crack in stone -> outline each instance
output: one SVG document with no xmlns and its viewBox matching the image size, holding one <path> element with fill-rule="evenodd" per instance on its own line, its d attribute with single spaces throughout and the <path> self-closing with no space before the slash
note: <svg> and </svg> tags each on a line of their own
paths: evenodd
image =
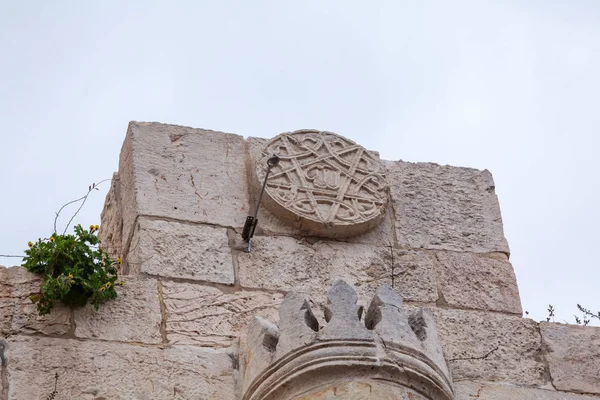
<svg viewBox="0 0 600 400">
<path fill-rule="evenodd" d="M 217 317 L 225 315 L 223 311 L 220 310 L 213 313 L 203 314 L 195 318 L 177 319 L 174 317 L 169 321 L 172 323 L 183 323 L 196 322 L 204 318 Z M 232 312 L 228 315 L 234 316 L 235 313 L 253 314 L 254 312 L 265 309 L 276 307 L 276 305 L 268 304 L 266 305 L 262 305 L 254 307 L 250 309 L 234 310 L 226 310 Z M 189 313 L 195 310 L 190 311 L 186 310 L 186 313 Z M 200 308 L 206 308 L 204 306 Z"/>
<path fill-rule="evenodd" d="M 556 390 L 558 390 L 555 385 L 552 376 L 550 369 L 549 363 L 546 357 L 548 346 L 545 342 L 541 330 L 539 322 L 536 326 L 537 332 L 540 338 L 540 346 L 538 354 L 539 361 L 543 363 L 545 370 L 545 374 L 548 381 L 552 386 Z"/>
<path fill-rule="evenodd" d="M 158 296 L 160 305 L 161 317 L 160 330 L 162 341 L 164 344 L 168 343 L 166 324 L 167 324 L 167 310 L 163 294 L 163 288 L 161 280 L 157 280 L 157 284 Z"/>
<path fill-rule="evenodd" d="M 7 359 L 5 355 L 5 352 L 7 345 L 6 341 L 0 339 L 0 384 L 2 389 L 0 393 L 0 400 L 8 400 L 9 390 L 9 386 L 7 366 Z"/>
<path fill-rule="evenodd" d="M 390 250 L 391 260 L 391 287 L 394 288 L 395 279 L 394 270 L 395 267 L 394 262 L 395 264 L 394 255 L 394 250 L 392 244 L 389 245 Z"/>
<path fill-rule="evenodd" d="M 488 352 L 482 356 L 474 357 L 462 357 L 450 359 L 449 362 L 457 361 L 462 360 L 483 360 L 490 356 L 493 353 L 499 349 L 499 346 L 496 346 Z"/>
</svg>

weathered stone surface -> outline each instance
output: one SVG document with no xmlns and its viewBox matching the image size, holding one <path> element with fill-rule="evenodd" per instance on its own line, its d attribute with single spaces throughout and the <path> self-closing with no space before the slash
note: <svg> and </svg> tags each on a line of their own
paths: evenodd
<svg viewBox="0 0 600 400">
<path fill-rule="evenodd" d="M 3 399 L 8 399 L 8 392 L 9 388 L 8 379 L 6 371 L 6 356 L 5 358 L 6 342 L 0 337 L 0 397 Z"/>
<path fill-rule="evenodd" d="M 452 379 L 447 361 L 445 358 L 440 337 L 434 317 L 430 309 L 422 308 L 416 308 L 408 309 L 404 305 L 405 311 L 409 313 L 408 321 L 411 327 L 421 342 L 422 349 L 427 356 L 436 363 L 444 375 L 451 383 Z"/>
<path fill-rule="evenodd" d="M 509 253 L 508 245 L 504 236 L 499 205 L 494 189 L 493 179 L 489 171 L 438 165 L 431 163 L 412 163 L 399 161 L 387 163 L 388 169 L 387 177 L 390 184 L 392 200 L 395 212 L 397 239 L 400 245 L 413 248 L 419 248 L 479 252 L 477 253 L 496 252 Z"/>
<path fill-rule="evenodd" d="M 320 340 L 324 340 L 346 338 L 369 340 L 373 338 L 373 333 L 367 330 L 361 320 L 364 307 L 357 304 L 358 302 L 358 297 L 353 287 L 342 280 L 336 280 L 329 291 L 325 318 L 327 322 L 325 326 L 319 332 L 318 336 Z"/>
<path fill-rule="evenodd" d="M 542 361 L 543 349 L 537 325 L 534 321 L 513 316 L 475 311 L 467 311 L 436 308 L 432 310 L 436 319 L 438 331 L 451 372 L 454 381 L 470 380 L 499 381 L 514 384 L 548 386 L 549 375 Z"/>
<path fill-rule="evenodd" d="M 341 238 L 338 240 L 352 243 L 357 243 L 370 244 L 382 246 L 396 245 L 393 217 L 393 213 L 391 205 L 387 205 L 385 213 L 380 223 L 371 230 L 365 233 L 345 238 Z"/>
<path fill-rule="evenodd" d="M 256 315 L 272 321 L 277 321 L 278 307 L 283 299 L 283 295 L 278 293 L 268 293 L 257 291 L 240 291 L 232 293 L 224 293 L 218 289 L 210 287 L 184 283 L 163 282 L 163 294 L 167 312 L 166 331 L 169 343 L 176 344 L 190 344 L 202 346 L 223 347 L 228 347 L 245 331 L 248 323 Z"/>
<path fill-rule="evenodd" d="M 597 397 L 590 397 L 590 396 L 551 390 L 545 390 L 533 388 L 518 387 L 506 384 L 499 384 L 463 381 L 455 384 L 455 400 L 555 400 L 597 400 Z"/>
<path fill-rule="evenodd" d="M 286 296 L 279 308 L 278 339 L 276 346 L 275 359 L 279 358 L 296 349 L 304 346 L 314 341 L 316 337 L 316 332 L 319 328 L 319 322 L 314 315 L 307 300 L 300 293 L 290 292 Z"/>
<path fill-rule="evenodd" d="M 547 351 L 546 358 L 548 362 L 550 373 L 554 386 L 560 390 L 600 394 L 600 327 L 587 327 L 554 323 L 541 323 L 540 325 L 543 341 Z"/>
<path fill-rule="evenodd" d="M 246 391 L 255 378 L 269 366 L 274 360 L 276 347 L 280 344 L 280 331 L 277 325 L 260 317 L 254 317 L 248 323 L 248 328 L 245 335 L 241 335 L 240 346 L 240 369 L 242 371 L 240 386 L 242 389 L 242 393 Z"/>
<path fill-rule="evenodd" d="M 397 294 L 390 288 L 386 286 L 380 286 L 368 308 L 364 320 L 365 326 L 376 331 L 379 338 L 389 345 L 395 343 L 407 348 L 412 348 L 415 353 L 421 352 L 434 362 L 441 371 L 446 379 L 451 378 L 445 358 L 433 316 L 429 310 L 418 307 L 405 306 Z"/>
<path fill-rule="evenodd" d="M 286 235 L 288 236 L 311 235 L 311 232 L 293 225 L 277 217 L 270 212 L 267 207 L 260 207 L 258 215 L 258 223 L 256 232 L 260 234 L 269 235 Z M 392 221 L 391 208 L 388 206 L 381 222 L 368 232 L 345 238 L 337 239 L 354 243 L 362 243 L 384 245 L 394 244 L 394 230 Z M 255 166 L 261 157 L 262 150 L 270 140 L 251 137 L 247 139 L 247 161 L 248 181 L 253 183 L 250 190 L 252 210 L 258 200 L 259 189 L 258 191 L 259 182 L 256 182 Z"/>
<path fill-rule="evenodd" d="M 234 272 L 231 251 L 228 245 L 227 229 L 205 225 L 183 223 L 149 219 L 142 217 L 138 222 L 128 258 L 131 273 L 141 272 L 154 275 L 229 284 L 234 283 Z"/>
<path fill-rule="evenodd" d="M 394 342 L 418 348 L 420 347 L 420 342 L 410 325 L 406 311 L 403 307 L 402 300 L 393 289 L 388 286 L 380 286 L 377 290 L 367 310 L 364 321 L 365 325 L 368 329 L 375 330 L 380 338 L 386 343 L 390 343 Z"/>
<path fill-rule="evenodd" d="M 120 191 L 115 190 L 114 195 L 115 207 L 121 211 L 106 211 L 107 225 L 103 228 L 101 228 L 103 237 L 108 237 L 112 232 L 115 238 L 121 235 L 120 246 L 120 254 L 126 256 L 132 236 L 134 229 L 134 225 L 140 212 L 138 204 L 136 184 L 136 170 L 134 164 L 134 136 L 131 130 L 135 123 L 130 122 L 127 134 L 122 147 L 119 158 L 119 168 L 118 172 Z M 129 269 L 126 257 L 122 257 L 123 263 L 121 267 L 124 273 L 128 273 Z M 121 223 L 108 218 L 111 214 L 118 218 L 120 213 Z M 121 225 L 121 232 L 116 231 Z M 101 225 L 105 224 L 101 217 Z M 111 196 L 109 191 L 107 197 Z M 117 182 L 113 181 L 112 186 Z M 115 229 L 114 233 L 111 229 Z"/>
<path fill-rule="evenodd" d="M 445 302 L 450 306 L 486 310 L 507 312 L 522 315 L 522 309 L 516 279 L 513 268 L 509 261 L 497 260 L 493 258 L 468 253 L 446 252 L 436 252 L 436 257 L 439 262 L 439 279 L 441 291 Z"/>
<path fill-rule="evenodd" d="M 41 278 L 21 267 L 15 267 L 7 268 L 0 266 L 0 335 L 6 335 L 20 333 L 39 333 L 53 335 L 60 335 L 68 333 L 71 327 L 70 314 L 70 309 L 57 303 L 51 313 L 40 317 L 36 305 L 32 303 L 29 297 L 40 292 Z"/>
<path fill-rule="evenodd" d="M 337 384 L 314 390 L 307 394 L 295 398 L 294 400 L 332 400 L 336 399 L 351 400 L 365 400 L 363 399 L 376 400 L 405 399 L 414 400 L 427 400 L 427 399 L 411 389 L 376 381 L 354 381 L 352 382 L 340 382 Z"/>
<path fill-rule="evenodd" d="M 97 312 L 91 305 L 75 310 L 76 337 L 117 341 L 127 341 L 147 343 L 160 343 L 162 339 L 160 331 L 161 319 L 161 314 L 157 283 L 155 279 L 145 279 L 137 277 L 123 277 L 124 286 L 116 288 L 118 297 L 101 305 Z"/>
<path fill-rule="evenodd" d="M 393 284 L 395 289 L 401 296 L 404 301 L 421 302 L 425 303 L 434 302 L 438 299 L 437 280 L 435 272 L 435 262 L 430 255 L 420 251 L 406 250 L 395 250 L 393 263 L 394 269 L 393 273 L 394 279 L 392 283 L 391 279 L 380 282 L 389 285 Z"/>
<path fill-rule="evenodd" d="M 242 227 L 248 212 L 248 192 L 245 168 L 245 142 L 242 136 L 180 126 L 142 122 L 131 122 L 127 134 L 120 157 L 119 174 L 123 186 L 122 191 L 123 239 L 128 240 L 131 236 L 135 219 L 140 215 L 148 215 L 234 227 Z"/>
<path fill-rule="evenodd" d="M 53 392 L 55 385 L 55 374 L 59 374 L 56 386 L 58 399 L 98 400 L 104 399 L 235 399 L 232 359 L 226 352 L 192 347 L 170 347 L 165 349 L 126 344 L 31 337 L 14 337 L 8 339 L 7 366 L 10 399 L 45 399 Z"/>
<path fill-rule="evenodd" d="M 110 184 L 110 188 L 106 196 L 104 207 L 101 214 L 101 224 L 98 236 L 102 244 L 102 248 L 114 258 L 118 257 L 124 259 L 124 255 L 122 245 L 123 240 L 122 236 L 123 224 L 123 220 L 121 202 L 121 184 L 118 173 L 114 173 Z"/>
<path fill-rule="evenodd" d="M 431 302 L 437 300 L 437 291 L 432 260 L 424 253 L 409 251 L 394 252 L 393 263 L 391 248 L 331 241 L 318 241 L 313 244 L 288 237 L 265 237 L 261 236 L 254 239 L 252 253 L 239 253 L 238 258 L 240 284 L 245 287 L 304 292 L 313 300 L 324 300 L 326 294 L 335 280 L 342 279 L 354 286 L 363 302 L 370 298 L 380 284 L 392 285 L 392 264 L 394 277 L 394 287 L 405 301 Z"/>
</svg>

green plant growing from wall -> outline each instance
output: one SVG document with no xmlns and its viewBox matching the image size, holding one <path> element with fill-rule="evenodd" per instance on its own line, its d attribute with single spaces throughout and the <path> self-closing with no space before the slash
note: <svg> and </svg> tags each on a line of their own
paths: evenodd
<svg viewBox="0 0 600 400">
<path fill-rule="evenodd" d="M 118 297 L 114 287 L 118 279 L 117 266 L 122 261 L 118 258 L 114 260 L 100 248 L 100 241 L 97 236 L 98 226 L 90 226 L 89 231 L 79 225 L 75 225 L 74 234 L 53 234 L 47 239 L 39 239 L 34 243 L 30 242 L 22 266 L 32 272 L 43 275 L 40 293 L 30 297 L 32 302 L 36 303 L 40 315 L 49 314 L 57 300 L 70 307 L 84 306 L 89 301 L 97 311 L 100 304 L 106 301 Z"/>
<path fill-rule="evenodd" d="M 39 239 L 35 242 L 29 242 L 22 265 L 31 272 L 39 274 L 43 276 L 39 293 L 29 297 L 36 304 L 40 315 L 49 314 L 57 301 L 71 307 L 80 307 L 85 305 L 89 302 L 97 311 L 100 304 L 108 300 L 116 298 L 115 284 L 124 285 L 122 281 L 118 282 L 117 267 L 121 262 L 120 258 L 113 259 L 101 249 L 98 235 L 99 225 L 91 225 L 87 231 L 80 225 L 75 225 L 73 234 L 66 234 L 69 224 L 81 209 L 90 193 L 97 188 L 97 184 L 89 186 L 87 194 L 79 199 L 69 202 L 58 211 L 54 223 L 54 233 L 49 238 Z M 62 234 L 56 234 L 56 223 L 59 215 L 65 206 L 79 201 L 83 202 L 70 220 Z"/>
</svg>

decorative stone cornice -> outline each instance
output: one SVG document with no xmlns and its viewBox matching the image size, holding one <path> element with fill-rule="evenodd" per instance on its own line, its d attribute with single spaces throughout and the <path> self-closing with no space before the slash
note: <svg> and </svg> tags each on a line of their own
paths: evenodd
<svg viewBox="0 0 600 400">
<path fill-rule="evenodd" d="M 452 385 L 432 317 L 427 311 L 419 309 L 407 314 L 402 304 L 402 299 L 390 288 L 384 285 L 378 289 L 366 312 L 357 303 L 357 295 L 351 286 L 341 280 L 334 283 L 330 291 L 324 317 L 325 323 L 321 327 L 306 298 L 297 293 L 289 293 L 281 305 L 279 313 L 280 319 L 277 325 L 256 316 L 248 327 L 242 396 L 244 400 L 275 400 L 312 398 L 313 394 L 327 388 L 352 381 L 371 382 L 401 390 L 413 391 L 428 399 L 453 400 Z M 373 393 L 371 398 L 386 398 L 381 394 Z"/>
</svg>

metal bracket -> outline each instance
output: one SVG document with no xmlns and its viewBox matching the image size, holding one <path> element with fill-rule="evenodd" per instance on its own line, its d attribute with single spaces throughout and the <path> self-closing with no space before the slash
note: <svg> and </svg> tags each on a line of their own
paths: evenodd
<svg viewBox="0 0 600 400">
<path fill-rule="evenodd" d="M 253 215 L 247 216 L 242 233 L 242 237 L 244 241 L 247 241 L 248 245 L 246 252 L 251 252 L 251 241 L 255 231 L 256 226 L 258 221 L 257 216 L 264 193 L 266 186 L 268 177 L 270 173 L 271 169 L 279 163 L 280 159 L 277 155 L 272 155 L 267 161 L 267 169 L 261 190 L 257 204 Z"/>
</svg>

